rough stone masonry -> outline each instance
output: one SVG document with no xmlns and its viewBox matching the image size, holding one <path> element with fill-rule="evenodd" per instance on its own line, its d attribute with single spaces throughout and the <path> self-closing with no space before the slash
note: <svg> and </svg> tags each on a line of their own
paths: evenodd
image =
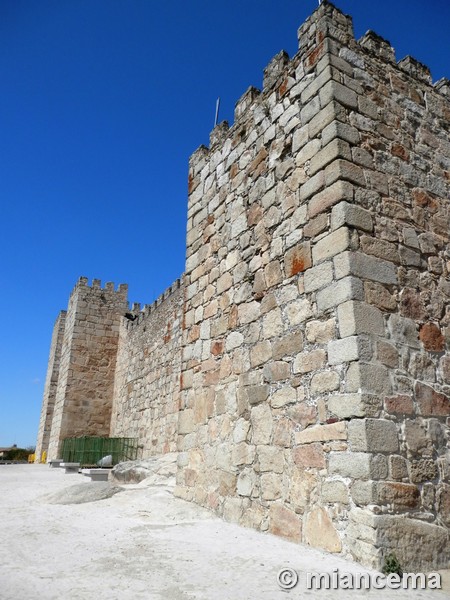
<svg viewBox="0 0 450 600">
<path fill-rule="evenodd" d="M 128 308 L 125 286 L 89 284 L 82 278 L 75 287 L 67 312 L 58 317 L 53 338 L 37 448 L 55 459 L 62 438 L 85 434 L 139 437 L 144 456 L 178 450 L 177 495 L 210 508 L 228 520 L 352 557 L 369 566 L 380 567 L 387 553 L 394 552 L 405 569 L 447 567 L 450 559 L 450 477 L 449 454 L 450 396 L 450 192 L 450 81 L 442 80 L 433 85 L 428 68 L 409 56 L 397 63 L 391 44 L 371 31 L 356 42 L 351 19 L 325 0 L 299 30 L 299 52 L 291 58 L 281 51 L 264 70 L 263 91 L 251 87 L 236 103 L 234 124 L 221 123 L 211 132 L 209 148 L 201 146 L 189 160 L 186 274 L 152 306 Z"/>
</svg>

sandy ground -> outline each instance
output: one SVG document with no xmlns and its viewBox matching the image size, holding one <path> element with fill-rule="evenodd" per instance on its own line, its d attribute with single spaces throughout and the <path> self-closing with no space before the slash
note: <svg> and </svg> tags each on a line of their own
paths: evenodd
<svg viewBox="0 0 450 600">
<path fill-rule="evenodd" d="M 89 485 L 83 474 L 65 475 L 62 469 L 51 469 L 45 465 L 0 465 L 0 600 L 157 600 L 203 599 L 208 600 L 292 600 L 301 598 L 340 599 L 442 599 L 450 598 L 450 594 L 435 590 L 416 591 L 406 590 L 307 590 L 305 580 L 306 571 L 323 572 L 367 572 L 363 567 L 328 554 L 221 521 L 206 510 L 172 497 L 170 487 L 148 485 L 145 481 L 136 486 L 125 486 L 124 490 L 108 499 L 81 504 L 49 504 L 47 495 L 84 482 Z M 282 591 L 277 583 L 277 574 L 284 567 L 294 568 L 300 575 L 299 583 L 293 590 Z"/>
</svg>

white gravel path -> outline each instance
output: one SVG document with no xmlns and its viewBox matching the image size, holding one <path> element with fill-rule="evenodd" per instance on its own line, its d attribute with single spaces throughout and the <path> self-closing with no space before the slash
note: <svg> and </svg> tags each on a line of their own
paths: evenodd
<svg viewBox="0 0 450 600">
<path fill-rule="evenodd" d="M 302 598 L 335 599 L 449 599 L 450 593 L 433 590 L 420 591 L 402 590 L 306 590 L 305 577 L 306 571 L 333 572 L 337 567 L 340 572 L 368 572 L 363 567 L 328 554 L 221 521 L 206 510 L 173 497 L 169 487 L 147 485 L 145 481 L 136 486 L 126 486 L 123 491 L 105 500 L 80 504 L 49 504 L 45 496 L 76 484 L 88 481 L 83 475 L 65 475 L 62 469 L 51 469 L 45 465 L 1 465 L 0 470 L 0 600 L 177 600 L 191 599 L 206 600 L 296 600 Z M 277 573 L 284 567 L 294 568 L 301 575 L 298 585 L 290 591 L 282 591 L 277 584 Z"/>
</svg>

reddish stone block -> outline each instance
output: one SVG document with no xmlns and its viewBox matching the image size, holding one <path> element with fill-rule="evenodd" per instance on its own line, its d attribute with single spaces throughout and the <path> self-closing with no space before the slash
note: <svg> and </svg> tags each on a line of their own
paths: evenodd
<svg viewBox="0 0 450 600">
<path fill-rule="evenodd" d="M 248 211 L 247 221 L 249 227 L 257 225 L 261 220 L 262 218 L 262 207 L 258 204 L 256 202 L 251 205 L 251 206 Z"/>
<path fill-rule="evenodd" d="M 260 165 L 260 164 L 264 162 L 268 155 L 268 154 L 267 150 L 263 147 L 258 153 L 255 158 L 251 163 L 249 166 L 248 173 L 250 174 L 257 169 Z"/>
<path fill-rule="evenodd" d="M 190 342 L 194 342 L 199 339 L 200 335 L 200 326 L 198 325 L 193 325 L 190 329 L 188 335 L 188 341 Z"/>
<path fill-rule="evenodd" d="M 430 386 L 417 382 L 415 386 L 415 395 L 418 405 L 420 414 L 423 416 L 450 416 L 450 398 L 444 394 L 436 391 Z"/>
<path fill-rule="evenodd" d="M 287 251 L 284 258 L 285 273 L 287 278 L 291 277 L 299 273 L 304 271 L 311 266 L 311 251 L 309 242 L 305 242 L 294 247 Z"/>
<path fill-rule="evenodd" d="M 413 200 L 416 205 L 423 208 L 427 208 L 433 211 L 437 209 L 438 205 L 437 201 L 429 195 L 426 191 L 419 188 L 412 189 Z"/>
<path fill-rule="evenodd" d="M 305 467 L 324 468 L 325 466 L 325 457 L 321 443 L 312 443 L 299 446 L 293 450 L 293 457 L 294 461 L 297 465 Z"/>
<path fill-rule="evenodd" d="M 290 447 L 292 443 L 292 435 L 294 431 L 295 426 L 290 419 L 283 418 L 276 423 L 275 429 L 273 437 L 273 443 L 278 446 L 286 447 Z"/>
<path fill-rule="evenodd" d="M 220 369 L 217 369 L 217 370 L 206 372 L 204 378 L 204 382 L 206 386 L 213 385 L 217 385 L 220 380 Z"/>
<path fill-rule="evenodd" d="M 220 504 L 220 499 L 219 495 L 215 492 L 211 492 L 208 494 L 207 501 L 207 505 L 210 509 L 215 510 L 217 510 Z"/>
<path fill-rule="evenodd" d="M 405 161 L 409 161 L 409 154 L 405 147 L 398 143 L 394 143 L 392 146 L 391 150 L 391 154 Z"/>
<path fill-rule="evenodd" d="M 224 345 L 224 342 L 222 341 L 214 341 L 211 347 L 211 353 L 215 356 L 222 354 Z"/>
<path fill-rule="evenodd" d="M 391 397 L 386 397 L 384 403 L 385 410 L 389 413 L 394 414 L 403 414 L 410 415 L 414 413 L 414 408 L 413 401 L 411 397 L 406 395 L 398 395 Z"/>
<path fill-rule="evenodd" d="M 437 325 L 433 323 L 426 323 L 420 327 L 419 333 L 419 337 L 423 344 L 425 349 L 431 352 L 442 352 L 445 347 L 445 339 L 441 331 Z"/>
<path fill-rule="evenodd" d="M 197 186 L 198 182 L 196 182 L 194 176 L 190 173 L 189 172 L 188 179 L 188 193 L 190 194 Z"/>
<path fill-rule="evenodd" d="M 239 172 L 239 166 L 237 162 L 236 162 L 232 164 L 230 168 L 230 179 L 234 179 Z"/>
<path fill-rule="evenodd" d="M 308 73 L 312 68 L 314 68 L 318 61 L 323 56 L 324 50 L 324 43 L 322 40 L 307 56 L 305 60 L 305 66 Z M 321 32 L 318 33 L 321 34 Z"/>
<path fill-rule="evenodd" d="M 228 328 L 229 330 L 234 329 L 237 327 L 238 319 L 238 307 L 234 304 L 230 311 L 228 321 Z"/>
<path fill-rule="evenodd" d="M 401 315 L 414 320 L 424 320 L 426 317 L 426 311 L 421 298 L 415 289 L 409 288 L 405 288 L 401 294 L 400 305 L 400 309 Z"/>
<path fill-rule="evenodd" d="M 285 78 L 281 83 L 278 89 L 279 98 L 282 98 L 285 94 L 287 90 L 289 83 L 289 79 L 287 78 Z"/>
<path fill-rule="evenodd" d="M 418 506 L 420 497 L 420 493 L 418 488 L 416 485 L 397 482 L 380 482 L 378 485 L 378 501 L 382 504 L 391 504 L 396 508 L 406 508 L 410 509 Z"/>
<path fill-rule="evenodd" d="M 218 492 L 220 496 L 233 496 L 236 492 L 236 483 L 237 479 L 235 475 L 231 473 L 223 471 L 219 471 L 218 475 L 219 477 L 219 483 Z"/>
<path fill-rule="evenodd" d="M 301 541 L 302 531 L 302 523 L 298 516 L 291 510 L 280 504 L 271 504 L 269 515 L 269 530 L 272 534 L 284 537 L 292 541 L 299 542 Z"/>
</svg>

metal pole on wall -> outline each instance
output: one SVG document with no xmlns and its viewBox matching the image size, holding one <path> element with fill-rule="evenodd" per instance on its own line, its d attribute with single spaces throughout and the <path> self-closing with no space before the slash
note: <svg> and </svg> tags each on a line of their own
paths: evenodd
<svg viewBox="0 0 450 600">
<path fill-rule="evenodd" d="M 214 127 L 217 125 L 218 121 L 219 112 L 220 102 L 220 97 L 219 97 L 216 102 L 216 109 L 215 116 Z"/>
</svg>

